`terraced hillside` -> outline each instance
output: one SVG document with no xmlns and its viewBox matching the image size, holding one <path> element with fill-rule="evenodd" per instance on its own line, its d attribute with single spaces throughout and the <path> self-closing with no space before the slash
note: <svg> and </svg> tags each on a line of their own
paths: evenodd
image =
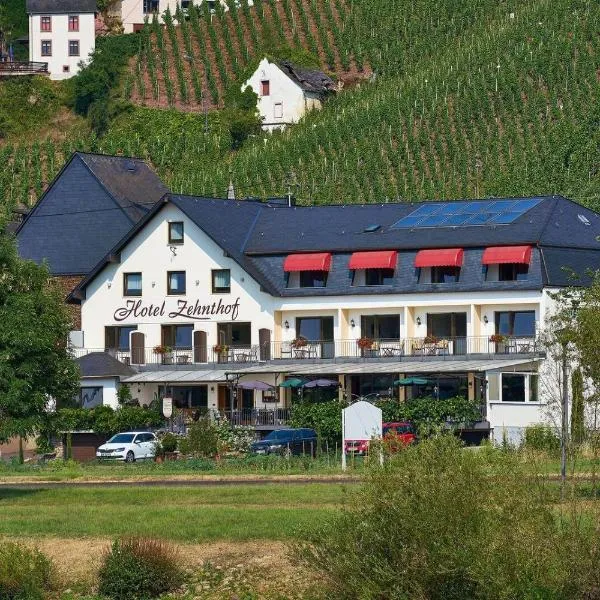
<svg viewBox="0 0 600 600">
<path fill-rule="evenodd" d="M 282 47 L 307 50 L 318 59 L 322 68 L 336 74 L 342 81 L 347 82 L 365 77 L 368 73 L 363 62 L 357 64 L 352 58 L 351 49 L 345 42 L 343 33 L 349 10 L 345 0 L 255 0 L 252 6 L 230 0 L 226 11 L 217 1 L 215 13 L 210 13 L 207 2 L 198 8 L 191 6 L 186 19 L 179 8 L 175 15 L 166 14 L 165 27 L 161 27 L 156 19 L 141 32 L 140 49 L 127 84 L 127 91 L 134 102 L 154 107 L 174 106 L 182 110 L 210 109 L 222 106 L 225 91 L 235 82 L 241 82 L 248 66 L 267 53 Z"/>
<path fill-rule="evenodd" d="M 353 57 L 357 69 L 368 64 L 375 74 L 366 83 L 345 92 L 297 125 L 283 133 L 247 141 L 241 150 L 231 153 L 227 130 L 221 126 L 219 113 L 211 114 L 206 123 L 202 114 L 141 109 L 119 116 L 103 139 L 85 138 L 70 145 L 94 150 L 138 155 L 149 159 L 174 191 L 223 196 L 231 176 L 239 196 L 281 194 L 290 182 L 301 202 L 383 202 L 400 197 L 406 200 L 551 193 L 563 193 L 599 209 L 600 205 L 600 3 L 586 0 L 515 0 L 509 5 L 492 0 L 438 0 L 434 16 L 430 0 L 352 0 L 335 36 L 337 56 Z M 65 149 L 42 143 L 34 147 L 0 147 L 0 196 L 11 202 L 29 200 L 60 165 Z M 178 81 L 174 81 L 172 94 L 178 94 Z M 193 97 L 193 81 L 185 80 Z M 128 87 L 133 94 L 137 84 L 133 80 Z M 271 3 L 264 0 L 264 15 Z"/>
</svg>

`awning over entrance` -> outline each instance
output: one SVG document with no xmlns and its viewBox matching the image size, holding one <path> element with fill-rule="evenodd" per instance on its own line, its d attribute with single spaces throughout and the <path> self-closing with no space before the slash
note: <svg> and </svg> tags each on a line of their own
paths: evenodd
<svg viewBox="0 0 600 600">
<path fill-rule="evenodd" d="M 370 251 L 366 252 L 357 252 L 353 253 L 349 261 L 348 267 L 350 270 L 376 268 L 395 269 L 397 261 L 397 251 Z"/>
<path fill-rule="evenodd" d="M 310 271 L 329 271 L 331 267 L 331 253 L 310 253 L 308 254 L 292 254 L 287 256 L 284 262 L 284 272 Z"/>
<path fill-rule="evenodd" d="M 463 248 L 450 248 L 448 249 L 432 249 L 420 250 L 417 254 L 415 260 L 415 267 L 419 268 L 428 267 L 436 267 L 449 266 L 458 267 L 462 266 L 463 260 Z"/>
<path fill-rule="evenodd" d="M 226 381 L 226 372 L 223 370 L 173 370 L 169 371 L 165 370 L 161 371 L 153 371 L 141 372 L 121 380 L 124 383 L 194 383 Z"/>
<path fill-rule="evenodd" d="M 509 263 L 526 264 L 530 263 L 532 248 L 531 246 L 509 246 L 507 247 L 490 247 L 486 248 L 483 254 L 482 263 L 484 265 Z"/>
</svg>

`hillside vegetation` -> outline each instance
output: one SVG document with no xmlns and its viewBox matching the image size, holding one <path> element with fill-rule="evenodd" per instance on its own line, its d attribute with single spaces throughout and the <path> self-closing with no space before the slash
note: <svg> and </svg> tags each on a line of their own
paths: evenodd
<svg viewBox="0 0 600 600">
<path fill-rule="evenodd" d="M 322 111 L 314 113 L 286 132 L 247 140 L 241 149 L 232 153 L 228 130 L 221 123 L 221 115 L 137 108 L 117 116 L 102 139 L 83 132 L 80 140 L 0 147 L 0 193 L 8 202 L 31 201 L 61 165 L 64 158 L 73 148 L 138 155 L 148 159 L 174 191 L 222 196 L 231 177 L 238 196 L 282 194 L 290 181 L 300 202 L 381 202 L 399 198 L 407 200 L 509 195 L 562 193 L 600 209 L 600 3 L 589 0 L 518 0 L 508 3 L 495 0 L 439 0 L 433 12 L 428 0 L 354 0 L 326 36 L 335 55 L 336 70 L 347 61 L 350 70 L 373 69 L 372 77 L 328 102 Z M 208 59 L 217 87 L 216 104 L 229 81 L 235 79 L 234 63 L 222 56 L 228 74 L 222 77 L 217 56 L 200 54 L 197 37 L 193 46 L 197 65 Z M 146 75 L 149 65 L 125 79 L 124 96 L 144 96 L 150 105 L 154 93 Z M 194 77 L 186 65 L 183 78 L 171 79 L 173 106 L 182 104 L 184 82 L 189 104 L 197 101 Z M 256 27 L 278 32 L 271 0 L 256 0 L 252 20 Z M 204 42 L 212 40 L 210 30 L 248 10 L 243 4 L 237 13 L 215 15 Z M 342 14 L 341 2 L 321 0 L 319 14 Z M 196 68 L 200 98 L 212 89 Z M 295 19 L 299 41 L 310 51 L 299 18 Z M 133 63 L 145 66 L 149 54 L 140 53 Z M 277 15 L 285 14 L 286 1 L 276 3 Z M 153 37 L 150 31 L 140 38 L 141 46 Z M 324 44 L 316 53 L 327 62 Z M 289 0 L 287 6 L 298 7 L 300 0 Z M 181 30 L 175 34 L 184 42 L 186 34 Z M 145 96 L 140 91 L 140 80 L 145 81 Z M 233 36 L 234 50 L 242 48 Z M 157 80 L 159 76 L 160 60 L 156 59 Z M 161 31 L 169 38 L 169 26 Z"/>
</svg>

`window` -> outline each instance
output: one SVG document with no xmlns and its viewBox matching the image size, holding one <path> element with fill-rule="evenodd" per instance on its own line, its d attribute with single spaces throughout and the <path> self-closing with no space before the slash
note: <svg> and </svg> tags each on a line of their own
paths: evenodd
<svg viewBox="0 0 600 600">
<path fill-rule="evenodd" d="M 130 347 L 129 340 L 132 332 L 137 330 L 137 326 L 107 326 L 105 329 L 105 349 L 110 350 L 129 351 Z"/>
<path fill-rule="evenodd" d="M 184 241 L 184 222 L 170 222 L 168 225 L 168 238 L 169 244 L 182 244 Z"/>
<path fill-rule="evenodd" d="M 261 96 L 269 96 L 270 94 L 270 81 L 268 80 L 262 80 L 260 83 Z"/>
<path fill-rule="evenodd" d="M 78 32 L 79 30 L 79 16 L 73 15 L 69 15 L 68 20 L 68 30 L 71 32 Z"/>
<path fill-rule="evenodd" d="M 326 286 L 327 276 L 328 273 L 325 271 L 299 271 L 299 288 L 318 288 Z"/>
<path fill-rule="evenodd" d="M 501 402 L 538 402 L 538 378 L 537 374 L 528 373 L 501 373 Z"/>
<path fill-rule="evenodd" d="M 70 71 L 70 66 L 68 65 L 63 65 L 62 70 L 63 73 L 69 73 Z"/>
<path fill-rule="evenodd" d="M 495 313 L 495 333 L 510 336 L 523 336 L 529 337 L 535 335 L 535 311 L 502 311 Z"/>
<path fill-rule="evenodd" d="M 69 52 L 69 56 L 75 56 L 75 57 L 80 55 L 80 45 L 78 40 L 70 40 L 69 42 L 69 46 L 68 50 Z"/>
<path fill-rule="evenodd" d="M 498 265 L 498 281 L 518 281 L 527 279 L 528 270 L 529 264 L 513 263 L 506 263 Z"/>
<path fill-rule="evenodd" d="M 398 340 L 400 337 L 400 317 L 397 315 L 366 315 L 361 317 L 361 335 L 376 340 Z"/>
<path fill-rule="evenodd" d="M 369 269 L 365 269 L 365 285 L 370 286 L 386 285 L 390 285 L 393 283 L 394 271 L 393 269 L 377 268 L 373 268 Z"/>
<path fill-rule="evenodd" d="M 445 283 L 451 283 L 458 282 L 459 278 L 460 271 L 460 267 L 448 266 L 438 266 L 434 267 L 431 267 L 431 283 L 438 283 L 436 284 Z"/>
<path fill-rule="evenodd" d="M 143 10 L 144 14 L 148 14 L 158 12 L 159 6 L 159 0 L 143 0 Z"/>
<path fill-rule="evenodd" d="M 40 30 L 43 32 L 51 32 L 52 30 L 52 20 L 51 16 L 41 16 L 40 19 Z"/>
<path fill-rule="evenodd" d="M 230 293 L 230 269 L 221 269 L 219 270 L 212 270 L 212 293 Z"/>
<path fill-rule="evenodd" d="M 142 273 L 124 273 L 123 278 L 124 278 L 123 293 L 124 296 L 142 296 Z"/>
<path fill-rule="evenodd" d="M 192 325 L 163 325 L 161 329 L 162 337 L 161 335 L 163 345 L 173 348 L 182 348 L 191 349 L 193 345 L 192 342 L 194 326 Z"/>
<path fill-rule="evenodd" d="M 42 40 L 41 43 L 41 56 L 45 57 L 49 57 L 52 56 L 52 42 L 49 40 Z"/>
<path fill-rule="evenodd" d="M 207 385 L 187 386 L 173 386 L 170 390 L 170 394 L 173 399 L 173 404 L 176 408 L 183 409 L 200 409 L 208 407 L 208 390 Z"/>
<path fill-rule="evenodd" d="M 278 119 L 282 119 L 283 117 L 283 103 L 275 103 L 274 106 L 274 118 Z"/>
<path fill-rule="evenodd" d="M 168 283 L 167 287 L 169 295 L 182 295 L 186 293 L 186 275 L 185 271 L 173 271 L 167 273 Z"/>
<path fill-rule="evenodd" d="M 90 409 L 103 404 L 103 387 L 81 387 L 79 393 L 78 399 L 78 404 L 81 408 Z"/>
<path fill-rule="evenodd" d="M 242 345 L 249 346 L 251 343 L 251 323 L 247 322 L 237 322 L 233 323 L 218 323 L 217 325 L 218 343 L 228 345 Z"/>
</svg>

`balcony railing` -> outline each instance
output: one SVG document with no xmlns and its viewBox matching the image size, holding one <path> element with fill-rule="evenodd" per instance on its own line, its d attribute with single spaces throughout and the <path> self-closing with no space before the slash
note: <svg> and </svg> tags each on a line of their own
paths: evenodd
<svg viewBox="0 0 600 600">
<path fill-rule="evenodd" d="M 359 345 L 357 340 L 320 340 L 297 344 L 290 342 L 272 342 L 261 345 L 238 345 L 215 347 L 174 348 L 168 352 L 156 353 L 153 349 L 135 348 L 125 350 L 81 348 L 72 348 L 73 357 L 78 358 L 93 352 L 108 352 L 124 363 L 133 366 L 175 369 L 205 364 L 224 365 L 234 367 L 250 363 L 285 361 L 315 361 L 339 359 L 346 360 L 366 360 L 385 359 L 389 360 L 438 359 L 475 355 L 500 358 L 537 355 L 542 349 L 534 336 L 511 336 L 499 341 L 492 341 L 489 336 L 477 336 L 436 338 L 429 336 L 397 339 L 381 339 Z"/>
<path fill-rule="evenodd" d="M 48 63 L 42 62 L 0 62 L 0 76 L 43 74 L 48 74 Z"/>
</svg>

